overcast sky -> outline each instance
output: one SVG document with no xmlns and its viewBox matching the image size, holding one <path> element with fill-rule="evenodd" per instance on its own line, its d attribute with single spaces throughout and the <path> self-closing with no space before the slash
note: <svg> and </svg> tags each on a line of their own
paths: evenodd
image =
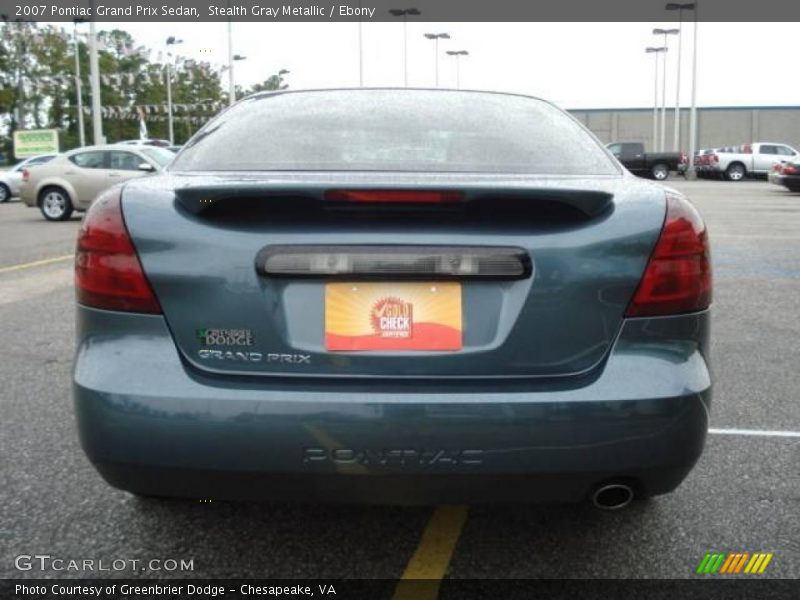
<svg viewBox="0 0 800 600">
<path fill-rule="evenodd" d="M 652 35 L 652 27 L 675 26 L 662 23 L 408 23 L 409 85 L 428 87 L 434 86 L 434 43 L 422 37 L 425 32 L 448 32 L 452 39 L 440 42 L 440 86 L 455 87 L 455 59 L 444 54 L 446 50 L 468 50 L 470 55 L 461 59 L 461 87 L 518 92 L 540 96 L 567 108 L 613 107 L 648 107 L 653 105 L 654 58 L 643 51 L 647 45 L 661 45 L 663 38 Z M 800 86 L 796 78 L 797 42 L 800 37 L 800 23 L 701 23 L 699 27 L 698 80 L 698 106 L 800 105 Z M 358 23 L 274 23 L 234 23 L 234 53 L 245 55 L 247 60 L 236 63 L 236 82 L 245 85 L 256 83 L 283 68 L 291 70 L 288 80 L 292 89 L 358 85 Z M 178 52 L 185 56 L 221 64 L 227 60 L 226 22 L 208 23 L 100 23 L 99 29 L 121 28 L 130 32 L 139 43 L 159 51 L 168 35 L 175 35 L 185 40 Z M 399 23 L 363 23 L 364 72 L 366 86 L 403 86 L 403 25 Z M 684 25 L 681 96 L 683 106 L 690 101 L 692 23 Z M 668 61 L 667 105 L 674 105 L 676 76 L 677 40 L 672 36 Z"/>
</svg>

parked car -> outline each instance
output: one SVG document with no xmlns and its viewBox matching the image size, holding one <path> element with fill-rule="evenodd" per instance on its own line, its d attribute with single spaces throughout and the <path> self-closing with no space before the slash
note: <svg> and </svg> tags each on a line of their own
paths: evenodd
<svg viewBox="0 0 800 600">
<path fill-rule="evenodd" d="M 685 155 L 679 152 L 645 153 L 644 144 L 637 142 L 613 142 L 607 145 L 608 150 L 630 171 L 635 174 L 647 176 L 657 180 L 663 180 L 667 179 L 671 171 L 679 171 L 679 166 L 685 159 Z"/>
<path fill-rule="evenodd" d="M 703 450 L 712 393 L 708 348 L 711 277 L 706 227 L 684 195 L 632 176 L 574 119 L 550 103 L 521 95 L 447 90 L 346 89 L 253 94 L 214 118 L 192 138 L 162 174 L 111 188 L 90 208 L 82 223 L 76 253 L 77 332 L 73 393 L 82 448 L 108 483 L 139 495 L 408 503 L 502 500 L 578 501 L 587 498 L 603 508 L 622 508 L 634 497 L 671 492 L 686 477 Z"/>
<path fill-rule="evenodd" d="M 783 186 L 793 192 L 800 192 L 800 160 L 797 161 L 776 163 L 768 175 L 768 181 L 774 184 Z"/>
<path fill-rule="evenodd" d="M 14 197 L 19 196 L 22 179 L 23 169 L 46 163 L 56 156 L 56 154 L 44 154 L 25 159 L 16 165 L 5 171 L 0 171 L 0 203 L 5 202 Z"/>
<path fill-rule="evenodd" d="M 164 149 L 150 146 L 105 145 L 83 147 L 62 154 L 47 163 L 32 169 L 23 169 L 23 180 L 21 188 L 21 197 L 26 206 L 39 208 L 46 219 L 52 221 L 68 220 L 74 210 L 85 211 L 98 195 L 114 184 L 159 171 L 174 158 L 174 154 Z"/>
<path fill-rule="evenodd" d="M 130 145 L 144 145 L 161 147 L 168 148 L 171 144 L 169 140 L 159 139 L 135 139 L 133 140 L 127 140 L 119 142 L 119 144 Z"/>
<path fill-rule="evenodd" d="M 787 144 L 759 142 L 736 147 L 734 152 L 720 152 L 715 154 L 711 161 L 710 168 L 711 172 L 722 175 L 730 181 L 739 181 L 748 176 L 766 176 L 774 164 L 781 161 L 797 159 L 800 155 L 799 151 Z"/>
</svg>

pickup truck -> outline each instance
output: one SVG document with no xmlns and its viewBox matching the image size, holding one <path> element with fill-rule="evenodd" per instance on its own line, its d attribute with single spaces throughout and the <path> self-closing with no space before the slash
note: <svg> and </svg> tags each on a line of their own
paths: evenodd
<svg viewBox="0 0 800 600">
<path fill-rule="evenodd" d="M 750 175 L 766 176 L 774 164 L 789 161 L 796 161 L 800 156 L 800 152 L 787 144 L 766 142 L 758 142 L 733 148 L 734 152 L 718 152 L 713 155 L 709 164 L 709 170 L 722 175 L 730 181 L 739 181 Z"/>
<path fill-rule="evenodd" d="M 628 170 L 637 175 L 649 176 L 657 180 L 663 180 L 667 179 L 671 171 L 677 171 L 686 158 L 684 154 L 679 152 L 649 153 L 644 152 L 644 143 L 634 142 L 613 142 L 606 145 L 607 148 Z"/>
</svg>

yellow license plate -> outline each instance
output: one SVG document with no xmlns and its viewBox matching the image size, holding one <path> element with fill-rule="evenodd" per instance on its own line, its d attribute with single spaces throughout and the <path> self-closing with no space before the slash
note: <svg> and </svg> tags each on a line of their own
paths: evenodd
<svg viewBox="0 0 800 600">
<path fill-rule="evenodd" d="M 325 346 L 328 351 L 438 350 L 443 352 L 462 349 L 462 305 L 461 284 L 457 282 L 403 283 L 389 283 L 356 282 L 352 283 L 327 283 L 325 289 Z"/>
</svg>

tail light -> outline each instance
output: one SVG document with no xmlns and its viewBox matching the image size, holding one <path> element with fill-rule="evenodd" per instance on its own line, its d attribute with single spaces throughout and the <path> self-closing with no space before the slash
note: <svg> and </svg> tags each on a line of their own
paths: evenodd
<svg viewBox="0 0 800 600">
<path fill-rule="evenodd" d="M 666 215 L 660 236 L 650 258 L 639 286 L 626 312 L 627 317 L 657 316 L 698 311 L 710 306 L 712 295 L 712 278 L 707 230 L 698 212 L 685 198 L 668 193 Z"/>
<path fill-rule="evenodd" d="M 30 178 L 30 171 L 26 168 L 25 167 L 22 171 L 22 181 L 24 182 L 28 182 Z"/>
<path fill-rule="evenodd" d="M 800 174 L 800 169 L 796 165 L 785 164 L 781 166 L 780 172 L 785 175 L 796 175 Z"/>
<path fill-rule="evenodd" d="M 681 152 L 680 161 L 681 164 L 688 164 L 688 157 L 686 153 L 685 152 Z"/>
<path fill-rule="evenodd" d="M 712 154 L 711 156 L 710 154 L 709 161 L 711 163 L 719 163 L 719 158 L 717 154 Z"/>
<path fill-rule="evenodd" d="M 440 204 L 449 204 L 461 202 L 464 195 L 458 191 L 418 190 L 328 190 L 325 195 L 325 200 L 332 202 L 369 203 Z"/>
<path fill-rule="evenodd" d="M 75 265 L 75 277 L 77 301 L 83 305 L 110 310 L 145 313 L 161 313 L 161 308 L 145 275 L 124 221 L 121 204 L 121 189 L 111 189 L 103 194 L 94 202 L 84 218 L 78 237 Z"/>
</svg>

